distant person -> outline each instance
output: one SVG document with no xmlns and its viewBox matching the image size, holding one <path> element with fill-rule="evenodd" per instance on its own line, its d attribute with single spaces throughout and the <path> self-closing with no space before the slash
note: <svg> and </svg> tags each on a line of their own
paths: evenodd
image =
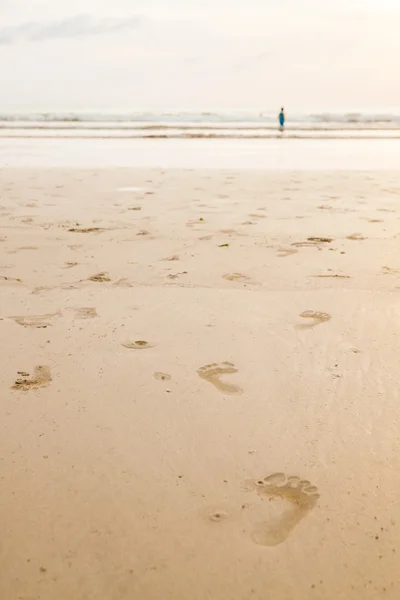
<svg viewBox="0 0 400 600">
<path fill-rule="evenodd" d="M 284 131 L 285 121 L 285 116 L 284 109 L 282 106 L 279 116 L 280 131 L 282 132 Z"/>
</svg>

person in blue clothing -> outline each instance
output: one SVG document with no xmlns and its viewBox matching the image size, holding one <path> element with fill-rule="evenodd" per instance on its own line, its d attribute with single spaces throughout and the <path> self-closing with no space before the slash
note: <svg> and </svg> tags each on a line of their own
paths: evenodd
<svg viewBox="0 0 400 600">
<path fill-rule="evenodd" d="M 284 130 L 285 120 L 285 116 L 284 109 L 282 106 L 279 116 L 280 130 L 282 131 Z"/>
</svg>

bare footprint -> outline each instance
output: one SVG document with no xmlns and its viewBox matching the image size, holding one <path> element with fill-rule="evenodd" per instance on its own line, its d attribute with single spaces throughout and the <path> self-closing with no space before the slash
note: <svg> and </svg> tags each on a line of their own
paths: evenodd
<svg viewBox="0 0 400 600">
<path fill-rule="evenodd" d="M 52 380 L 50 368 L 46 366 L 36 366 L 33 374 L 30 378 L 28 373 L 20 372 L 17 374 L 21 375 L 21 379 L 16 380 L 14 386 L 13 384 L 12 389 L 17 390 L 29 391 L 29 390 L 43 387 L 47 387 Z"/>
<path fill-rule="evenodd" d="M 367 239 L 361 234 L 355 233 L 350 235 L 346 237 L 346 239 L 354 241 L 361 241 Z"/>
<path fill-rule="evenodd" d="M 189 273 L 186 271 L 182 272 L 181 272 L 170 274 L 167 275 L 167 278 L 171 280 L 175 280 L 182 276 L 182 275 L 186 275 Z"/>
<path fill-rule="evenodd" d="M 315 275 L 312 277 L 317 278 L 333 278 L 346 279 L 351 278 L 351 277 L 347 275 L 337 274 L 318 274 L 320 275 Z"/>
<path fill-rule="evenodd" d="M 111 280 L 108 275 L 107 273 L 103 272 L 96 274 L 88 278 L 88 281 L 97 282 L 110 282 Z"/>
<path fill-rule="evenodd" d="M 254 283 L 254 282 L 251 278 L 244 274 L 240 273 L 233 273 L 231 274 L 227 274 L 223 276 L 224 279 L 229 281 L 233 281 L 241 283 Z"/>
<path fill-rule="evenodd" d="M 168 257 L 160 260 L 164 261 L 168 261 L 170 262 L 175 261 L 179 261 L 180 259 L 178 255 L 173 255 L 170 257 Z"/>
<path fill-rule="evenodd" d="M 14 316 L 8 317 L 13 320 L 18 324 L 24 327 L 36 328 L 41 329 L 51 326 L 50 320 L 61 316 L 61 311 L 57 311 L 56 313 L 50 314 L 41 315 L 21 316 Z"/>
<path fill-rule="evenodd" d="M 45 292 L 54 291 L 52 290 L 58 289 L 54 286 L 38 286 L 34 288 L 33 289 L 31 293 L 33 295 L 39 295 Z"/>
<path fill-rule="evenodd" d="M 186 223 L 186 226 L 189 227 L 193 227 L 197 225 L 201 225 L 204 224 L 204 218 L 198 218 L 200 219 L 191 220 Z"/>
<path fill-rule="evenodd" d="M 394 274 L 399 272 L 399 271 L 393 268 L 387 266 L 383 266 L 382 269 L 384 274 L 390 274 L 390 273 Z"/>
<path fill-rule="evenodd" d="M 38 247 L 30 246 L 26 246 L 18 248 L 8 251 L 7 254 L 15 254 L 21 251 L 35 251 L 39 249 Z"/>
<path fill-rule="evenodd" d="M 154 373 L 154 377 L 156 380 L 163 381 L 170 381 L 171 379 L 171 375 L 164 373 L 160 372 L 156 372 Z"/>
<path fill-rule="evenodd" d="M 318 312 L 309 310 L 305 311 L 299 315 L 302 318 L 311 320 L 312 322 L 305 324 L 298 325 L 297 328 L 302 329 L 309 329 L 328 321 L 332 318 L 330 314 L 322 312 Z"/>
<path fill-rule="evenodd" d="M 334 240 L 332 238 L 322 237 L 308 237 L 307 240 L 308 241 L 316 243 L 330 243 Z"/>
<path fill-rule="evenodd" d="M 320 237 L 310 237 L 305 240 L 306 241 L 292 243 L 291 245 L 295 247 L 307 247 L 318 246 L 323 243 L 323 244 L 327 244 L 332 242 L 334 240 L 330 238 Z"/>
<path fill-rule="evenodd" d="M 97 233 L 102 232 L 107 230 L 104 228 L 94 227 L 90 227 L 92 228 L 72 228 L 68 229 L 69 232 L 84 233 Z"/>
<path fill-rule="evenodd" d="M 75 313 L 75 317 L 82 320 L 96 318 L 98 315 L 96 309 L 97 308 L 87 307 L 75 307 L 73 308 L 69 308 L 66 310 L 70 311 L 74 311 Z"/>
<path fill-rule="evenodd" d="M 216 509 L 213 507 L 201 511 L 202 516 L 208 521 L 216 524 L 221 523 L 230 519 L 230 515 L 227 511 L 219 509 L 221 508 Z"/>
<path fill-rule="evenodd" d="M 317 504 L 320 495 L 317 487 L 313 486 L 310 481 L 302 480 L 297 476 L 292 476 L 288 477 L 283 473 L 275 473 L 263 479 L 246 482 L 246 488 L 257 492 L 261 498 L 271 501 L 281 500 L 285 505 L 285 509 L 282 513 L 261 524 L 253 533 L 252 538 L 258 544 L 269 547 L 277 546 L 285 542 L 296 527 L 310 512 Z"/>
<path fill-rule="evenodd" d="M 128 288 L 132 288 L 134 284 L 126 278 L 122 278 L 118 280 L 112 285 L 115 287 Z"/>
<path fill-rule="evenodd" d="M 294 254 L 298 253 L 298 250 L 292 248 L 290 249 L 284 248 L 280 248 L 279 250 L 278 248 L 277 255 L 279 257 L 287 257 Z"/>
<path fill-rule="evenodd" d="M 243 390 L 239 386 L 222 382 L 220 379 L 222 375 L 236 374 L 238 370 L 235 365 L 229 362 L 223 362 L 221 363 L 213 363 L 200 368 L 197 372 L 200 377 L 214 385 L 220 392 L 227 394 L 234 395 L 243 393 Z"/>
<path fill-rule="evenodd" d="M 307 247 L 316 247 L 318 244 L 314 242 L 308 241 L 305 241 L 301 242 L 295 242 L 291 244 L 293 246 L 298 248 Z"/>
<path fill-rule="evenodd" d="M 16 278 L 4 276 L 0 276 L 0 280 L 3 281 L 13 282 L 22 283 L 22 280 L 20 278 Z"/>
<path fill-rule="evenodd" d="M 125 342 L 121 345 L 125 347 L 125 348 L 139 350 L 152 348 L 156 345 L 149 342 L 142 340 L 138 340 L 140 341 L 129 342 Z"/>
</svg>

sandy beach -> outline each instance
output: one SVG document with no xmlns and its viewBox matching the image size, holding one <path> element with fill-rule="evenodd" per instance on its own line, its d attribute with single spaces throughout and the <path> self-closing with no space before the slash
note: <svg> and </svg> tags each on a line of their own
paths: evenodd
<svg viewBox="0 0 400 600">
<path fill-rule="evenodd" d="M 345 600 L 399 599 L 400 593 L 400 488 L 399 393 L 396 382 L 400 358 L 400 342 L 396 323 L 400 323 L 399 178 L 396 171 L 271 171 L 147 169 L 9 169 L 0 170 L 1 421 L 0 430 L 0 599 L 5 600 Z"/>
</svg>

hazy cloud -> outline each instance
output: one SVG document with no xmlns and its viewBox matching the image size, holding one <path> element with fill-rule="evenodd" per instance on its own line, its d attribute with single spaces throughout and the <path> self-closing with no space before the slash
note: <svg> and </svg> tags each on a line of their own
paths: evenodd
<svg viewBox="0 0 400 600">
<path fill-rule="evenodd" d="M 139 27 L 144 19 L 140 16 L 133 16 L 125 18 L 118 18 L 96 19 L 88 15 L 77 15 L 72 17 L 61 20 L 50 22 L 29 22 L 19 25 L 0 29 L 0 44 L 14 44 L 20 41 L 37 42 L 53 39 L 68 38 L 80 38 L 109 33 L 113 33 L 127 31 L 135 29 Z"/>
<path fill-rule="evenodd" d="M 392 0 L 213 0 L 54 0 L 0 0 L 0 69 L 2 73 L 1 106 L 38 106 L 50 113 L 53 109 L 107 107 L 165 109 L 265 108 L 286 105 L 301 109 L 358 111 L 365 107 L 374 111 L 400 105 L 400 0 Z M 81 42 L 88 41 L 83 50 Z"/>
</svg>

